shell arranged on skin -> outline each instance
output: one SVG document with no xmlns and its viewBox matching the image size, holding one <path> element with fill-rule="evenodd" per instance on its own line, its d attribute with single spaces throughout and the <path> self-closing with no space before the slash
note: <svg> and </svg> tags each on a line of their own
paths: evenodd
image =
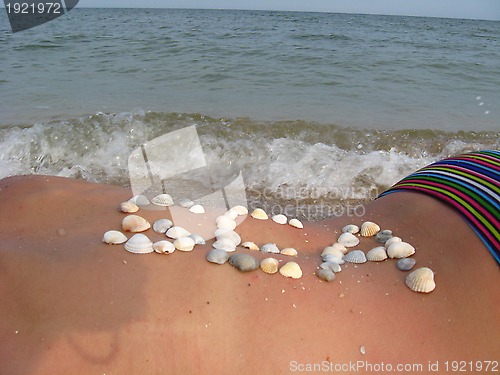
<svg viewBox="0 0 500 375">
<path fill-rule="evenodd" d="M 246 272 L 254 270 L 258 268 L 259 267 L 259 263 L 253 256 L 246 254 L 233 254 L 229 259 L 229 263 L 237 269 L 242 272 Z"/>
<path fill-rule="evenodd" d="M 328 246 L 322 251 L 321 255 L 322 257 L 328 255 L 332 255 L 337 257 L 342 258 L 345 253 L 337 246 L 336 247 L 332 246 Z"/>
<path fill-rule="evenodd" d="M 195 241 L 190 237 L 185 236 L 187 237 L 181 237 L 174 240 L 173 244 L 177 250 L 182 251 L 192 251 L 195 245 Z"/>
<path fill-rule="evenodd" d="M 169 241 L 165 240 L 161 240 L 161 241 L 156 242 L 152 245 L 155 252 L 162 254 L 170 254 L 174 252 L 175 250 L 175 246 Z"/>
<path fill-rule="evenodd" d="M 256 219 L 263 220 L 267 220 L 268 218 L 268 216 L 265 212 L 265 211 L 259 208 L 256 208 L 251 214 L 252 217 Z"/>
<path fill-rule="evenodd" d="M 381 246 L 372 249 L 366 253 L 366 257 L 368 261 L 371 261 L 376 262 L 385 260 L 388 257 L 386 251 L 385 247 Z"/>
<path fill-rule="evenodd" d="M 342 233 L 347 233 L 356 234 L 358 233 L 360 229 L 357 225 L 351 224 L 347 225 L 342 228 Z"/>
<path fill-rule="evenodd" d="M 157 219 L 153 224 L 153 229 L 156 233 L 165 234 L 167 230 L 171 228 L 173 224 L 171 220 L 167 219 Z"/>
<path fill-rule="evenodd" d="M 299 220 L 295 218 L 288 220 L 288 224 L 291 226 L 299 229 L 303 229 L 304 228 L 303 223 Z"/>
<path fill-rule="evenodd" d="M 410 256 L 414 254 L 415 252 L 415 248 L 411 245 L 405 242 L 396 242 L 391 244 L 390 244 L 388 248 L 387 249 L 387 253 L 390 258 L 405 258 Z"/>
<path fill-rule="evenodd" d="M 227 231 L 225 231 L 225 232 L 216 236 L 217 240 L 226 239 L 231 241 L 234 245 L 234 246 L 238 246 L 241 242 L 241 237 L 235 232 L 231 230 Z"/>
<path fill-rule="evenodd" d="M 392 243 L 401 242 L 402 242 L 402 239 L 400 237 L 394 236 L 390 238 L 384 243 L 384 245 L 387 249 Z"/>
<path fill-rule="evenodd" d="M 178 200 L 178 204 L 180 207 L 187 208 L 191 208 L 194 204 L 194 202 L 188 198 L 182 198 Z"/>
<path fill-rule="evenodd" d="M 206 243 L 204 239 L 201 235 L 193 233 L 188 236 L 188 237 L 192 238 L 195 242 L 196 245 L 204 245 Z"/>
<path fill-rule="evenodd" d="M 166 207 L 171 206 L 174 204 L 172 197 L 168 194 L 160 194 L 156 196 L 151 200 L 151 203 L 155 205 L 160 206 Z"/>
<path fill-rule="evenodd" d="M 233 252 L 236 250 L 236 246 L 234 243 L 234 242 L 227 238 L 221 238 L 219 239 L 218 239 L 211 245 L 215 248 L 221 249 L 226 251 L 227 252 Z"/>
<path fill-rule="evenodd" d="M 186 237 L 190 235 L 191 233 L 185 229 L 181 227 L 177 226 L 173 226 L 166 231 L 166 236 L 173 239 L 177 239 L 182 237 Z"/>
<path fill-rule="evenodd" d="M 201 214 L 205 213 L 205 210 L 203 206 L 199 204 L 196 204 L 192 206 L 189 208 L 189 212 L 197 214 Z"/>
<path fill-rule="evenodd" d="M 295 257 L 298 256 L 298 253 L 296 249 L 292 248 L 285 248 L 280 251 L 280 253 L 283 255 L 291 256 Z"/>
<path fill-rule="evenodd" d="M 130 201 L 121 202 L 119 210 L 124 213 L 134 213 L 138 211 L 139 211 L 139 207 L 134 203 Z"/>
<path fill-rule="evenodd" d="M 226 211 L 222 216 L 226 216 L 233 220 L 237 220 L 236 219 L 238 216 L 237 212 L 230 209 L 231 210 Z"/>
<path fill-rule="evenodd" d="M 272 216 L 272 220 L 276 223 L 284 225 L 285 224 L 287 224 L 288 220 L 286 216 L 282 214 L 279 214 Z"/>
<path fill-rule="evenodd" d="M 329 261 L 325 262 L 323 262 L 320 266 L 320 268 L 324 269 L 328 269 L 334 272 L 335 273 L 341 272 L 341 267 L 338 263 Z"/>
<path fill-rule="evenodd" d="M 128 200 L 131 202 L 135 204 L 140 207 L 148 206 L 150 203 L 148 199 L 145 195 L 140 194 L 135 196 Z"/>
<path fill-rule="evenodd" d="M 105 243 L 114 245 L 117 244 L 121 244 L 127 241 L 127 238 L 122 232 L 114 230 L 111 230 L 104 233 L 102 240 Z"/>
<path fill-rule="evenodd" d="M 351 251 L 345 255 L 344 254 L 343 260 L 346 262 L 358 264 L 365 263 L 367 260 L 365 253 L 361 250 L 354 250 L 352 251 Z"/>
<path fill-rule="evenodd" d="M 346 232 L 341 234 L 338 239 L 337 242 L 346 247 L 353 247 L 358 245 L 360 241 L 359 238 L 354 235 L 350 233 Z"/>
<path fill-rule="evenodd" d="M 134 235 L 126 242 L 124 246 L 126 250 L 132 253 L 141 254 L 145 254 L 153 252 L 154 250 L 152 246 L 153 245 L 152 241 L 145 235 L 140 233 Z"/>
<path fill-rule="evenodd" d="M 434 274 L 432 270 L 426 267 L 422 267 L 417 269 L 409 274 L 406 278 L 406 284 L 412 291 L 424 293 L 430 293 L 435 289 L 436 285 L 434 279 Z"/>
<path fill-rule="evenodd" d="M 375 238 L 377 242 L 386 244 L 385 243 L 386 241 L 390 239 L 393 235 L 391 230 L 381 230 L 381 231 L 377 233 Z"/>
<path fill-rule="evenodd" d="M 260 248 L 260 251 L 267 253 L 272 253 L 279 254 L 280 252 L 280 251 L 276 244 L 272 243 L 267 243 Z"/>
<path fill-rule="evenodd" d="M 221 229 L 223 228 L 233 230 L 235 229 L 237 225 L 235 221 L 228 216 L 222 215 L 216 218 L 216 224 L 217 228 Z"/>
<path fill-rule="evenodd" d="M 333 255 L 323 255 L 322 258 L 323 262 L 332 262 L 336 263 L 340 265 L 344 264 L 346 262 L 343 260 L 343 256 L 341 257 L 340 257 Z"/>
<path fill-rule="evenodd" d="M 337 242 L 336 242 L 331 245 L 331 246 L 333 249 L 337 249 L 341 251 L 344 255 L 345 254 L 348 252 L 347 248 L 343 245 Z"/>
<path fill-rule="evenodd" d="M 415 265 L 416 264 L 416 260 L 413 258 L 401 258 L 396 262 L 396 266 L 399 270 L 404 271 L 408 271 L 412 269 Z"/>
<path fill-rule="evenodd" d="M 124 231 L 135 232 L 133 233 L 141 232 L 145 231 L 151 227 L 150 223 L 145 219 L 140 216 L 136 215 L 127 215 L 122 221 L 122 228 Z"/>
<path fill-rule="evenodd" d="M 322 268 L 316 271 L 316 276 L 322 280 L 329 282 L 334 280 L 336 276 L 332 270 L 327 268 Z"/>
<path fill-rule="evenodd" d="M 280 274 L 286 277 L 297 279 L 301 277 L 302 275 L 302 271 L 299 265 L 295 262 L 288 262 L 282 266 L 279 270 Z"/>
<path fill-rule="evenodd" d="M 247 207 L 240 205 L 238 205 L 233 207 L 229 210 L 234 212 L 239 216 L 244 216 L 248 214 L 248 210 Z"/>
<path fill-rule="evenodd" d="M 361 236 L 366 237 L 370 237 L 375 235 L 381 230 L 380 226 L 375 223 L 369 221 L 365 221 L 361 226 L 360 231 Z"/>
<path fill-rule="evenodd" d="M 229 255 L 225 250 L 221 249 L 213 248 L 215 249 L 210 250 L 207 255 L 206 258 L 209 262 L 217 264 L 223 264 L 227 262 L 229 258 Z"/>
<path fill-rule="evenodd" d="M 278 270 L 279 266 L 278 265 L 279 263 L 277 259 L 269 257 L 262 260 L 261 260 L 259 265 L 262 270 L 266 273 L 270 274 L 274 274 L 279 271 Z"/>
<path fill-rule="evenodd" d="M 242 247 L 247 248 L 251 250 L 258 251 L 260 250 L 258 246 L 253 242 L 249 241 L 245 242 L 244 241 L 241 245 Z"/>
</svg>

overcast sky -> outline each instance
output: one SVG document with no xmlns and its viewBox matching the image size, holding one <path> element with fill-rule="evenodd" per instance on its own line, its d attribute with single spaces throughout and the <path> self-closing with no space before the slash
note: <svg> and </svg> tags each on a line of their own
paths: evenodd
<svg viewBox="0 0 500 375">
<path fill-rule="evenodd" d="M 283 10 L 291 10 L 351 13 L 388 14 L 443 17 L 458 18 L 471 18 L 500 20 L 500 0 L 80 0 L 78 7 L 130 7 L 153 8 L 207 8 L 240 9 Z"/>
</svg>

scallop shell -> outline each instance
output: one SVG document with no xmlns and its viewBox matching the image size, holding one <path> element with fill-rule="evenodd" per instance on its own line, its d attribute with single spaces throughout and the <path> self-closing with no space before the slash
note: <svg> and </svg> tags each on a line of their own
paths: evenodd
<svg viewBox="0 0 500 375">
<path fill-rule="evenodd" d="M 278 214 L 273 216 L 272 215 L 272 220 L 277 223 L 282 225 L 287 224 L 288 220 L 286 216 L 282 214 Z"/>
<path fill-rule="evenodd" d="M 377 233 L 375 238 L 377 242 L 384 243 L 392 237 L 393 235 L 391 230 L 381 230 L 381 231 Z"/>
<path fill-rule="evenodd" d="M 135 204 L 140 207 L 148 206 L 150 203 L 148 199 L 145 195 L 140 194 L 135 196 L 128 200 L 131 202 Z"/>
<path fill-rule="evenodd" d="M 279 248 L 273 243 L 267 243 L 260 248 L 261 251 L 267 253 L 272 253 L 279 254 L 280 252 Z"/>
<path fill-rule="evenodd" d="M 302 229 L 304 228 L 303 223 L 299 220 L 295 218 L 291 219 L 290 219 L 288 223 L 291 226 L 297 228 Z"/>
<path fill-rule="evenodd" d="M 344 261 L 351 263 L 359 264 L 364 263 L 367 261 L 365 254 L 362 250 L 353 250 L 346 254 L 343 258 Z"/>
<path fill-rule="evenodd" d="M 399 270 L 404 271 L 408 271 L 412 269 L 415 265 L 416 264 L 416 260 L 413 258 L 401 258 L 396 262 L 396 266 Z"/>
<path fill-rule="evenodd" d="M 333 249 L 337 249 L 341 251 L 344 255 L 345 254 L 348 252 L 347 248 L 343 245 L 337 242 L 336 242 L 331 245 L 331 246 Z"/>
<path fill-rule="evenodd" d="M 337 242 L 346 247 L 353 247 L 358 245 L 360 241 L 359 238 L 354 235 L 350 233 L 347 232 L 340 235 Z"/>
<path fill-rule="evenodd" d="M 401 242 L 402 242 L 402 239 L 400 237 L 394 236 L 390 238 L 384 243 L 384 245 L 387 249 L 392 243 Z"/>
<path fill-rule="evenodd" d="M 254 270 L 258 268 L 259 267 L 259 263 L 253 256 L 246 254 L 233 254 L 229 259 L 229 263 L 240 271 L 242 272 L 246 272 Z"/>
<path fill-rule="evenodd" d="M 262 260 L 261 260 L 259 265 L 262 270 L 266 273 L 270 274 L 274 274 L 279 271 L 278 270 L 278 265 L 279 263 L 277 259 L 269 257 Z"/>
<path fill-rule="evenodd" d="M 157 219 L 153 224 L 153 230 L 157 233 L 163 234 L 166 233 L 167 230 L 171 228 L 173 224 L 171 220 L 167 219 Z"/>
<path fill-rule="evenodd" d="M 229 258 L 229 255 L 225 250 L 221 249 L 213 248 L 215 249 L 210 250 L 207 255 L 206 257 L 207 261 L 212 262 L 210 263 L 222 264 L 226 263 Z"/>
<path fill-rule="evenodd" d="M 205 210 L 203 206 L 199 204 L 196 204 L 192 206 L 189 208 L 189 212 L 197 214 L 201 214 L 205 213 Z"/>
<path fill-rule="evenodd" d="M 108 244 L 113 244 L 111 245 L 117 244 L 121 244 L 127 241 L 127 238 L 122 232 L 114 230 L 111 230 L 106 232 L 103 236 L 102 241 Z"/>
<path fill-rule="evenodd" d="M 390 244 L 388 248 L 387 249 L 387 253 L 390 258 L 405 258 L 410 256 L 414 254 L 415 252 L 415 248 L 411 245 L 405 242 L 396 242 L 391 244 Z"/>
<path fill-rule="evenodd" d="M 239 216 L 244 216 L 248 214 L 248 210 L 247 207 L 240 205 L 238 205 L 233 207 L 229 210 L 234 212 Z"/>
<path fill-rule="evenodd" d="M 149 222 L 145 219 L 140 216 L 136 215 L 127 215 L 122 221 L 122 228 L 124 231 L 128 231 L 136 233 L 138 232 L 142 232 L 150 228 L 151 226 Z"/>
<path fill-rule="evenodd" d="M 268 216 L 265 212 L 265 211 L 259 208 L 256 208 L 251 214 L 252 217 L 256 219 L 263 220 L 267 220 L 268 218 Z"/>
<path fill-rule="evenodd" d="M 194 202 L 188 198 L 182 198 L 178 200 L 178 205 L 185 208 L 191 208 L 194 204 Z"/>
<path fill-rule="evenodd" d="M 369 237 L 373 236 L 379 232 L 381 228 L 380 227 L 380 226 L 375 223 L 369 221 L 365 221 L 361 226 L 360 232 L 361 236 L 365 237 Z"/>
<path fill-rule="evenodd" d="M 175 246 L 169 241 L 165 240 L 161 240 L 161 241 L 156 242 L 152 245 L 155 252 L 162 254 L 170 254 L 174 252 L 175 250 Z"/>
<path fill-rule="evenodd" d="M 213 247 L 216 248 L 224 250 L 227 252 L 233 252 L 236 250 L 236 246 L 234 243 L 234 242 L 227 238 L 222 238 L 220 239 L 219 239 L 212 244 Z"/>
<path fill-rule="evenodd" d="M 154 205 L 166 207 L 171 206 L 174 204 L 172 197 L 168 194 L 160 194 L 156 196 L 155 196 L 151 201 Z"/>
<path fill-rule="evenodd" d="M 320 268 L 324 269 L 328 269 L 334 272 L 335 273 L 337 273 L 341 271 L 341 267 L 338 263 L 329 261 L 325 262 L 323 262 L 320 266 Z"/>
<path fill-rule="evenodd" d="M 346 262 L 343 260 L 343 256 L 341 257 L 340 257 L 333 255 L 323 255 L 322 258 L 323 262 L 332 262 L 336 263 L 340 265 L 344 264 Z"/>
<path fill-rule="evenodd" d="M 235 232 L 231 230 L 229 230 L 217 236 L 216 235 L 217 240 L 226 239 L 231 241 L 234 245 L 234 246 L 238 246 L 241 242 L 241 237 Z"/>
<path fill-rule="evenodd" d="M 288 262 L 282 266 L 279 270 L 280 274 L 284 275 L 283 276 L 292 278 L 297 279 L 301 277 L 302 275 L 302 271 L 299 265 L 295 262 Z"/>
<path fill-rule="evenodd" d="M 186 237 L 190 235 L 191 233 L 185 229 L 181 227 L 177 226 L 173 226 L 166 231 L 166 236 L 173 239 L 177 239 L 182 237 Z"/>
<path fill-rule="evenodd" d="M 298 256 L 298 253 L 296 249 L 292 248 L 284 248 L 286 249 L 282 249 L 280 252 L 282 255 L 293 256 L 295 257 Z"/>
<path fill-rule="evenodd" d="M 247 241 L 248 242 L 243 242 L 241 245 L 242 247 L 247 248 L 251 250 L 258 251 L 260 250 L 258 246 L 253 242 Z"/>
<path fill-rule="evenodd" d="M 145 254 L 150 253 L 154 251 L 152 245 L 153 245 L 152 241 L 145 235 L 140 233 L 134 235 L 126 242 L 124 246 L 127 251 L 138 254 Z"/>
<path fill-rule="evenodd" d="M 192 238 L 195 242 L 196 245 L 204 245 L 206 243 L 204 239 L 201 235 L 193 233 L 194 234 L 190 234 L 188 237 Z"/>
<path fill-rule="evenodd" d="M 121 202 L 119 210 L 124 213 L 134 213 L 138 211 L 139 211 L 139 207 L 134 203 L 130 201 Z"/>
<path fill-rule="evenodd" d="M 342 233 L 347 233 L 356 234 L 358 233 L 360 229 L 357 225 L 351 224 L 347 225 L 342 228 Z"/>
<path fill-rule="evenodd" d="M 374 248 L 367 252 L 366 257 L 368 261 L 375 261 L 373 262 L 382 261 L 386 259 L 387 259 L 387 255 L 385 247 L 381 246 Z"/>
<path fill-rule="evenodd" d="M 190 237 L 185 236 L 187 237 L 182 237 L 175 239 L 173 243 L 176 249 L 182 251 L 192 251 L 195 245 L 195 241 Z"/>
<path fill-rule="evenodd" d="M 321 255 L 322 257 L 326 255 L 332 255 L 341 258 L 343 257 L 344 253 L 340 248 L 332 246 L 328 246 L 322 251 Z"/>
<path fill-rule="evenodd" d="M 222 228 L 227 228 L 231 230 L 233 230 L 235 229 L 237 225 L 235 221 L 228 216 L 222 215 L 216 218 L 216 224 L 217 228 L 221 229 Z"/>
<path fill-rule="evenodd" d="M 411 290 L 416 292 L 427 293 L 431 292 L 435 289 L 436 285 L 434 279 L 434 274 L 432 270 L 426 267 L 422 267 L 417 269 L 409 274 L 406 279 L 406 284 Z"/>
<path fill-rule="evenodd" d="M 327 268 L 322 268 L 316 271 L 316 276 L 322 280 L 329 282 L 334 280 L 336 276 L 332 270 Z"/>
</svg>

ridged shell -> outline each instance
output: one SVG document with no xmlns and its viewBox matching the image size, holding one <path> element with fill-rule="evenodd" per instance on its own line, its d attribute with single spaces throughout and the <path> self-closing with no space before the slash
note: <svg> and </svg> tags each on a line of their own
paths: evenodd
<svg viewBox="0 0 500 375">
<path fill-rule="evenodd" d="M 326 255 L 332 255 L 341 258 L 343 257 L 344 253 L 339 247 L 329 246 L 328 246 L 322 251 L 321 255 L 322 257 Z"/>
<path fill-rule="evenodd" d="M 422 267 L 417 269 L 408 275 L 406 279 L 406 284 L 411 290 L 416 292 L 427 293 L 431 292 L 435 289 L 436 285 L 434 279 L 434 274 L 432 270 L 426 267 Z"/>
<path fill-rule="evenodd" d="M 368 261 L 374 261 L 372 262 L 382 261 L 386 259 L 387 259 L 387 255 L 385 247 L 381 246 L 374 248 L 367 252 L 366 257 Z"/>
<path fill-rule="evenodd" d="M 204 239 L 201 235 L 193 233 L 188 236 L 188 237 L 192 238 L 195 242 L 196 245 L 204 245 L 206 243 Z"/>
<path fill-rule="evenodd" d="M 173 243 L 176 249 L 182 251 L 192 251 L 195 245 L 195 241 L 191 238 L 186 236 L 187 237 L 181 237 L 176 239 Z"/>
<path fill-rule="evenodd" d="M 171 206 L 174 204 L 172 197 L 168 194 L 160 194 L 156 196 L 155 196 L 151 201 L 154 205 L 166 207 Z"/>
<path fill-rule="evenodd" d="M 280 252 L 282 255 L 293 256 L 295 257 L 298 256 L 298 253 L 296 249 L 292 248 L 284 248 L 286 249 L 282 249 Z"/>
<path fill-rule="evenodd" d="M 396 266 L 399 270 L 404 271 L 408 271 L 412 269 L 415 265 L 416 264 L 416 260 L 413 258 L 401 258 L 396 262 Z"/>
<path fill-rule="evenodd" d="M 341 234 L 338 239 L 337 242 L 346 247 L 353 247 L 358 245 L 360 241 L 359 238 L 354 235 L 350 233 L 346 232 Z"/>
<path fill-rule="evenodd" d="M 279 214 L 272 216 L 272 220 L 276 223 L 284 225 L 285 224 L 287 224 L 288 220 L 286 216 L 282 214 Z"/>
<path fill-rule="evenodd" d="M 221 238 L 219 239 L 218 239 L 211 245 L 215 248 L 221 249 L 226 251 L 227 252 L 233 252 L 236 250 L 236 246 L 234 243 L 234 242 L 227 238 Z"/>
<path fill-rule="evenodd" d="M 267 253 L 272 253 L 279 254 L 280 252 L 279 248 L 273 243 L 267 243 L 260 248 L 261 251 Z"/>
<path fill-rule="evenodd" d="M 387 249 L 392 243 L 401 242 L 402 242 L 402 239 L 400 237 L 394 236 L 390 238 L 384 243 L 384 245 Z"/>
<path fill-rule="evenodd" d="M 328 269 L 336 273 L 341 271 L 341 267 L 338 263 L 334 262 L 326 261 L 328 262 L 323 262 L 320 266 L 320 268 L 324 269 Z"/>
<path fill-rule="evenodd" d="M 173 226 L 166 231 L 166 236 L 173 239 L 177 239 L 182 237 L 186 237 L 190 235 L 191 233 L 185 229 L 181 227 L 177 226 Z"/>
<path fill-rule="evenodd" d="M 270 274 L 274 274 L 278 272 L 279 264 L 278 260 L 274 258 L 269 257 L 262 260 L 261 260 L 259 265 L 262 270 L 266 273 Z"/>
<path fill-rule="evenodd" d="M 405 258 L 410 256 L 414 254 L 415 252 L 415 248 L 411 245 L 405 242 L 395 242 L 390 245 L 387 249 L 387 253 L 390 258 Z"/>
<path fill-rule="evenodd" d="M 288 223 L 291 226 L 297 228 L 302 229 L 304 228 L 303 223 L 299 220 L 295 218 L 291 219 L 290 219 Z"/>
<path fill-rule="evenodd" d="M 344 254 L 343 260 L 347 262 L 352 263 L 358 264 L 365 263 L 367 260 L 365 253 L 361 250 L 355 250 L 351 251 L 345 255 Z"/>
<path fill-rule="evenodd" d="M 161 240 L 161 241 L 156 242 L 152 245 L 155 252 L 162 254 L 170 254 L 174 252 L 175 250 L 175 246 L 169 241 L 165 240 Z"/>
<path fill-rule="evenodd" d="M 151 227 L 150 223 L 145 219 L 140 216 L 136 215 L 127 215 L 122 221 L 122 228 L 124 231 L 135 232 L 133 233 L 141 232 L 145 231 Z"/>
<path fill-rule="evenodd" d="M 145 235 L 140 233 L 134 235 L 126 242 L 124 246 L 127 251 L 138 254 L 145 254 L 150 253 L 154 251 L 152 245 L 153 245 L 152 241 Z"/>
<path fill-rule="evenodd" d="M 157 233 L 163 234 L 167 232 L 166 231 L 172 227 L 173 223 L 168 219 L 157 219 L 153 224 L 153 230 Z"/>
<path fill-rule="evenodd" d="M 258 251 L 260 250 L 258 246 L 253 242 L 247 241 L 248 242 L 243 242 L 241 245 L 242 247 L 247 248 L 251 250 Z"/>
<path fill-rule="evenodd" d="M 216 224 L 217 228 L 221 229 L 222 228 L 226 228 L 232 230 L 234 230 L 235 229 L 237 225 L 235 221 L 228 216 L 222 215 L 216 218 Z"/>
<path fill-rule="evenodd" d="M 365 221 L 361 226 L 360 232 L 361 236 L 366 237 L 370 237 L 375 235 L 381 230 L 380 226 L 375 223 L 369 221 Z"/>
<path fill-rule="evenodd" d="M 282 266 L 279 270 L 280 274 L 284 275 L 283 276 L 292 278 L 297 279 L 301 277 L 302 275 L 302 271 L 299 265 L 295 262 L 288 262 Z"/>
<path fill-rule="evenodd" d="M 248 210 L 247 207 L 240 205 L 238 205 L 233 207 L 229 210 L 234 212 L 239 216 L 243 216 L 248 214 Z"/>
<path fill-rule="evenodd" d="M 316 271 L 316 276 L 322 280 L 329 282 L 333 281 L 336 277 L 334 273 L 331 269 L 326 268 L 322 268 Z"/>
<path fill-rule="evenodd" d="M 120 207 L 119 210 L 124 213 L 134 213 L 140 210 L 139 209 L 139 208 L 135 203 L 128 201 L 120 203 Z"/>
<path fill-rule="evenodd" d="M 342 228 L 342 233 L 347 233 L 356 234 L 358 233 L 360 229 L 357 225 L 351 224 L 347 225 Z"/>
<path fill-rule="evenodd" d="M 182 198 L 178 200 L 178 205 L 181 207 L 187 208 L 191 208 L 194 204 L 194 202 L 188 198 Z"/>
<path fill-rule="evenodd" d="M 377 233 L 375 238 L 377 242 L 382 243 L 384 243 L 393 236 L 393 235 L 391 230 L 381 230 L 381 231 Z"/>
<path fill-rule="evenodd" d="M 148 206 L 150 203 L 148 199 L 145 195 L 140 194 L 135 196 L 128 200 L 131 202 L 135 204 L 140 207 Z"/>
<path fill-rule="evenodd" d="M 246 254 L 233 254 L 229 259 L 229 263 L 240 271 L 242 272 L 246 272 L 254 270 L 258 268 L 259 267 L 259 263 L 255 258 L 250 255 Z"/>
<path fill-rule="evenodd" d="M 196 204 L 192 206 L 189 208 L 189 212 L 197 214 L 201 214 L 205 213 L 205 210 L 203 206 L 199 204 Z"/>
<path fill-rule="evenodd" d="M 234 246 L 238 246 L 241 242 L 241 237 L 235 232 L 231 230 L 229 230 L 220 235 L 216 236 L 217 240 L 224 239 L 230 240 L 234 245 Z"/>
<path fill-rule="evenodd" d="M 265 212 L 265 211 L 259 208 L 256 208 L 251 214 L 252 217 L 256 219 L 263 220 L 267 220 L 268 218 L 268 216 Z"/>
<path fill-rule="evenodd" d="M 222 264 L 226 263 L 229 258 L 229 255 L 225 250 L 221 249 L 213 248 L 215 249 L 210 250 L 207 255 L 206 258 L 209 262 L 217 264 Z"/>
<path fill-rule="evenodd" d="M 336 263 L 340 265 L 344 264 L 346 262 L 343 260 L 343 256 L 341 257 L 340 257 L 333 255 L 323 255 L 322 258 L 323 262 L 332 262 Z"/>
<path fill-rule="evenodd" d="M 114 245 L 117 244 L 121 244 L 127 241 L 127 238 L 122 232 L 114 230 L 111 230 L 104 233 L 102 240 L 105 243 Z"/>
</svg>

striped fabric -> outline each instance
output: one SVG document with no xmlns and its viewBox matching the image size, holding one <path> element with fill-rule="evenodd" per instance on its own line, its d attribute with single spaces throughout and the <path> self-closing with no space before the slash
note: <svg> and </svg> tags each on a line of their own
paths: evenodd
<svg viewBox="0 0 500 375">
<path fill-rule="evenodd" d="M 430 195 L 453 206 L 466 218 L 469 224 L 481 239 L 500 265 L 500 151 L 494 150 L 487 150 L 478 152 L 464 154 L 457 157 L 449 158 L 439 161 L 421 169 L 400 181 L 378 197 L 399 191 L 415 191 Z"/>
</svg>

